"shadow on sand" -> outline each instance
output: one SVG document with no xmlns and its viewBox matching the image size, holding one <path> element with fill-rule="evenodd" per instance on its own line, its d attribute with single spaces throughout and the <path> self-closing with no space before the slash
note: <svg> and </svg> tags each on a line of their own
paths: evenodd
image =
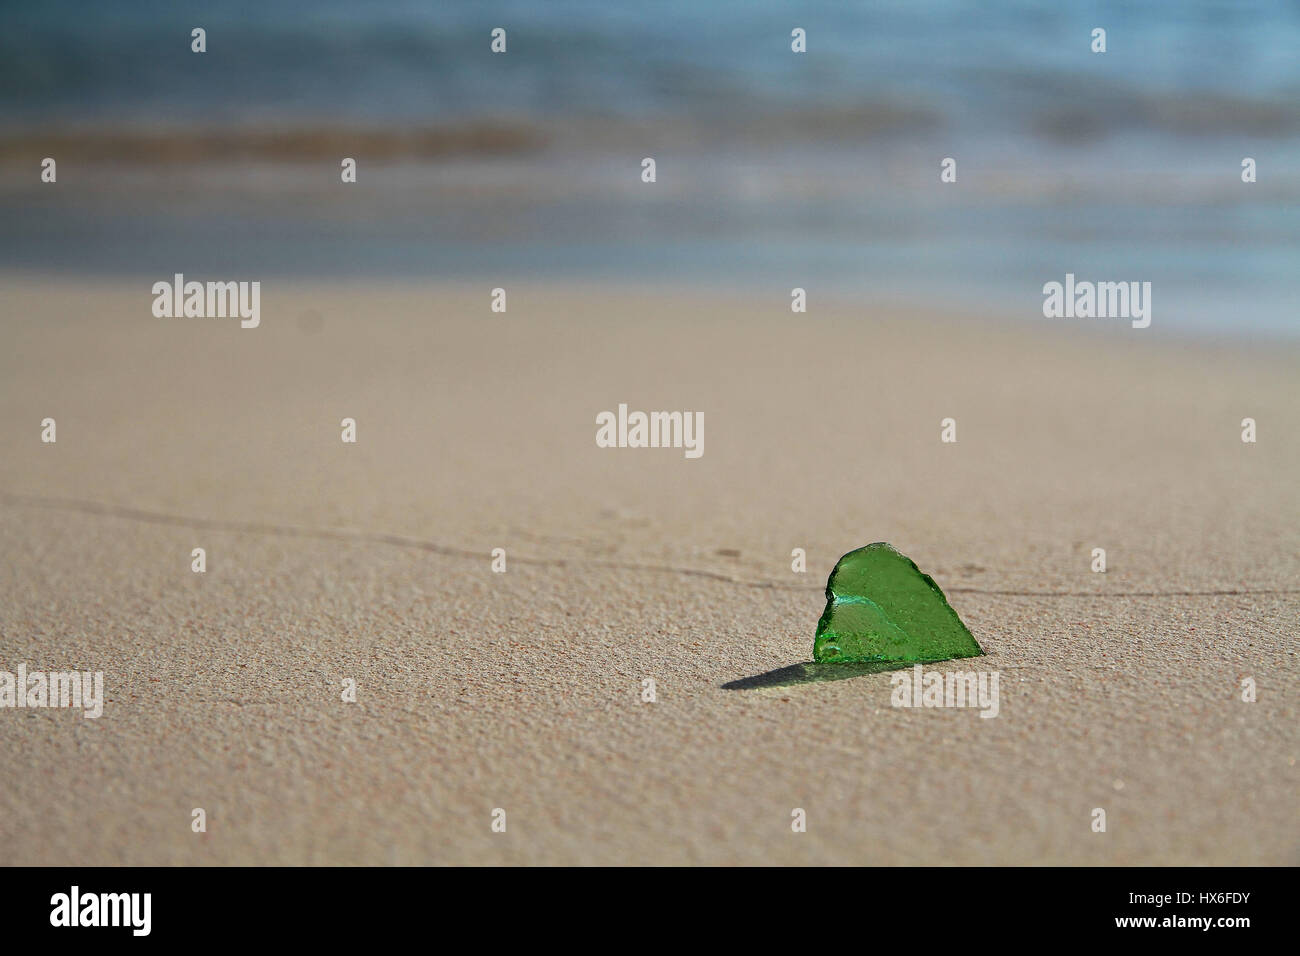
<svg viewBox="0 0 1300 956">
<path fill-rule="evenodd" d="M 883 672 L 911 668 L 916 662 L 872 662 L 825 664 L 810 662 L 795 664 L 748 677 L 737 679 L 721 685 L 724 690 L 744 690 L 768 687 L 785 687 L 809 683 L 834 681 Z"/>
</svg>

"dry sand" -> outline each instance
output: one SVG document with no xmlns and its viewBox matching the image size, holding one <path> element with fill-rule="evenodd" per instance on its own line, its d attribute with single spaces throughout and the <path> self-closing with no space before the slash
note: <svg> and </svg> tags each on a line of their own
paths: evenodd
<svg viewBox="0 0 1300 956">
<path fill-rule="evenodd" d="M 490 314 L 486 287 L 263 283 L 262 328 L 242 331 L 235 320 L 153 319 L 148 284 L 74 284 L 7 279 L 0 323 L 0 668 L 103 670 L 110 700 L 98 721 L 64 710 L 0 710 L 0 844 L 5 862 L 30 864 L 451 863 L 895 863 L 1298 864 L 1297 613 L 1300 609 L 1300 352 L 1296 345 L 1193 341 L 1117 323 L 983 323 L 816 302 L 810 316 L 790 315 L 786 298 L 512 283 L 507 315 Z M 801 684 L 786 667 L 808 660 L 827 573 L 843 551 L 888 539 L 936 577 L 989 656 L 935 667 L 1000 671 L 1001 714 L 890 708 L 888 673 Z M 618 406 L 705 412 L 705 454 L 596 448 L 595 414 Z M 958 443 L 940 444 L 939 420 L 957 418 Z M 358 444 L 340 442 L 339 419 L 358 420 Z M 1109 572 L 1091 573 L 1091 548 L 1107 548 Z M 58 420 L 57 445 L 39 442 L 44 417 Z M 508 549 L 508 573 L 490 572 L 492 548 Z M 1259 443 L 1241 443 L 1239 422 L 1257 419 Z M 190 572 L 191 548 L 207 549 L 207 574 Z M 1091 832 L 1091 808 L 1108 810 L 1108 833 Z M 1258 702 L 1240 700 L 1242 677 L 1258 681 Z M 807 549 L 808 573 L 791 573 L 794 547 Z M 207 810 L 207 833 L 190 832 L 193 807 Z M 793 807 L 807 810 L 807 833 L 790 832 Z M 358 681 L 358 703 L 339 700 L 344 678 Z M 494 807 L 508 810 L 506 834 L 489 829 Z M 657 681 L 657 703 L 639 702 L 645 677 Z"/>
</svg>

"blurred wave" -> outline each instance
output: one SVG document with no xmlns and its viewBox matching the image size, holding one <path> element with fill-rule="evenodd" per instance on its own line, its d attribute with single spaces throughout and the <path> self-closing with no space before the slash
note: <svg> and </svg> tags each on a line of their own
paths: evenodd
<svg viewBox="0 0 1300 956">
<path fill-rule="evenodd" d="M 672 118 L 686 128 L 713 126 L 722 141 L 768 119 L 801 135 L 841 140 L 919 122 L 971 135 L 1027 134 L 1078 140 L 1136 128 L 1176 136 L 1248 135 L 1283 139 L 1300 133 L 1299 5 L 1283 0 L 1195 1 L 1176 4 L 1009 2 L 977 5 L 951 0 L 916 4 L 900 0 L 854 5 L 824 0 L 714 0 L 708 4 L 668 0 L 643 8 L 586 0 L 423 3 L 412 0 L 292 0 L 189 5 L 150 0 L 111 5 L 87 0 L 48 0 L 5 11 L 0 41 L 0 126 L 131 125 L 225 129 L 283 123 L 320 128 L 410 124 L 427 129 L 525 117 L 542 126 L 582 118 Z M 497 25 L 508 29 L 508 54 L 491 54 L 488 32 Z M 1105 56 L 1089 52 L 1089 31 L 1097 25 L 1109 30 Z M 806 28 L 810 54 L 790 54 L 790 30 Z M 191 54 L 189 36 L 195 25 L 207 30 L 207 53 Z"/>
<path fill-rule="evenodd" d="M 0 177 L 0 268 L 158 274 L 210 269 L 321 274 L 604 276 L 821 286 L 907 297 L 970 293 L 1032 314 L 1043 282 L 1069 272 L 1150 277 L 1185 321 L 1299 329 L 1295 278 L 1300 240 L 1300 4 L 1283 0 L 1192 0 L 1171 4 L 879 0 L 861 5 L 825 0 L 664 0 L 646 6 L 587 0 L 223 2 L 49 0 L 0 12 L 0 166 L 18 174 Z M 60 189 L 44 189 L 32 172 L 46 155 L 60 159 Z M 660 175 L 652 191 L 638 180 L 641 157 L 656 156 Z M 358 184 L 339 190 L 340 157 L 358 159 Z M 958 185 L 939 186 L 939 158 L 958 158 Z M 1239 165 L 1246 155 L 1259 161 L 1259 182 L 1243 185 Z M 809 53 L 791 54 L 790 30 L 806 29 Z M 489 32 L 505 27 L 509 52 L 492 54 Z M 1089 51 L 1092 28 L 1107 29 L 1108 52 Z M 207 30 L 207 53 L 190 52 L 190 30 Z"/>
<path fill-rule="evenodd" d="M 485 122 L 414 130 L 366 127 L 300 127 L 286 130 L 252 126 L 223 130 L 96 127 L 48 132 L 33 130 L 0 134 L 0 161 L 26 159 L 36 156 L 54 155 L 75 162 L 157 165 L 261 161 L 299 163 L 333 159 L 354 152 L 362 145 L 366 159 L 383 161 L 433 159 L 452 156 L 495 155 L 526 153 L 544 147 L 547 138 L 543 130 L 526 123 Z"/>
</svg>

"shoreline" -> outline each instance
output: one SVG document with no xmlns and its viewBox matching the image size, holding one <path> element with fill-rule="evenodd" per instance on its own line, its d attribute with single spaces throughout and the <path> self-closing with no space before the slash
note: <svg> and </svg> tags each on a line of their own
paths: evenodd
<svg viewBox="0 0 1300 956">
<path fill-rule="evenodd" d="M 1145 329 L 1131 329 L 1128 320 L 1105 318 L 1045 318 L 1041 313 L 1042 297 L 1028 299 L 1028 307 L 1019 312 L 1002 303 L 970 307 L 956 286 L 923 298 L 894 288 L 870 296 L 833 281 L 815 290 L 816 300 L 808 313 L 791 314 L 788 289 L 780 283 L 750 277 L 710 278 L 699 274 L 674 277 L 674 291 L 665 298 L 677 307 L 684 299 L 730 308 L 740 304 L 750 314 L 771 322 L 791 321 L 804 323 L 871 321 L 897 331 L 913 321 L 930 330 L 952 329 L 964 333 L 983 330 L 989 335 L 1028 334 L 1054 345 L 1062 343 L 1171 348 L 1231 353 L 1267 363 L 1291 361 L 1291 351 L 1300 352 L 1300 323 L 1291 327 L 1237 328 L 1157 321 Z M 314 289 L 345 296 L 366 296 L 378 289 L 415 298 L 432 290 L 450 290 L 465 302 L 484 297 L 501 282 L 499 271 L 483 268 L 482 274 L 456 278 L 400 273 L 389 275 L 318 275 L 299 272 L 263 272 L 258 280 L 272 292 L 292 297 Z M 125 298 L 139 292 L 154 301 L 153 282 L 174 280 L 174 272 L 160 276 L 142 268 L 136 276 L 80 270 L 76 275 L 57 269 L 11 268 L 0 263 L 0 277 L 12 295 L 42 295 L 49 290 L 83 289 L 87 293 L 109 292 Z M 568 295 L 583 309 L 594 299 L 630 296 L 641 301 L 664 297 L 663 283 L 631 276 L 567 277 L 523 272 L 510 286 L 542 297 L 551 307 Z M 207 271 L 191 274 L 197 282 L 230 279 Z"/>
</svg>

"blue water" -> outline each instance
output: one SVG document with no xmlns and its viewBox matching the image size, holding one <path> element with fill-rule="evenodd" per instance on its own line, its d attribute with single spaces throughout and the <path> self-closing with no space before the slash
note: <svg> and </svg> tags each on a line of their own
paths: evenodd
<svg viewBox="0 0 1300 956">
<path fill-rule="evenodd" d="M 651 4 L 606 0 L 438 0 L 335 0 L 190 4 L 161 0 L 116 3 L 47 0 L 6 10 L 0 42 L 0 121 L 70 119 L 237 121 L 259 116 L 323 119 L 442 119 L 495 113 L 519 115 L 758 115 L 792 109 L 818 111 L 900 100 L 926 109 L 951 128 L 981 132 L 1046 131 L 1073 120 L 1084 131 L 1096 123 L 1113 136 L 1135 126 L 1166 131 L 1300 135 L 1300 5 L 1290 2 L 1075 3 L 1035 2 L 978 3 L 944 0 L 847 3 L 824 0 L 659 0 Z M 810 53 L 800 58 L 789 53 L 789 31 L 796 25 L 808 30 Z M 509 53 L 493 59 L 487 33 L 497 25 L 508 29 Z M 1108 29 L 1109 52 L 1097 56 L 1089 51 L 1089 31 L 1098 25 Z M 192 26 L 208 30 L 208 54 L 198 58 L 188 50 Z M 1186 115 L 1171 116 L 1161 105 L 1183 100 Z M 1243 107 L 1228 110 L 1206 96 Z"/>
<path fill-rule="evenodd" d="M 860 296 L 971 298 L 1029 313 L 1041 306 L 1041 285 L 1072 271 L 1081 278 L 1150 280 L 1156 287 L 1156 317 L 1194 327 L 1300 331 L 1300 9 L 1295 2 L 1100 3 L 832 2 L 825 0 L 667 0 L 639 4 L 589 0 L 216 3 L 63 1 L 4 9 L 0 34 L 0 135 L 40 157 L 42 135 L 56 131 L 220 130 L 235 144 L 252 129 L 329 128 L 364 156 L 365 129 L 451 129 L 491 123 L 527 131 L 543 146 L 506 156 L 413 157 L 402 175 L 366 162 L 353 195 L 339 195 L 335 153 L 323 159 L 319 195 L 304 191 L 301 171 L 239 181 L 169 170 L 169 179 L 100 183 L 98 194 L 78 194 L 77 168 L 65 166 L 57 194 L 12 185 L 0 195 L 0 268 L 146 274 L 213 270 L 345 275 L 600 277 L 825 288 Z M 636 176 L 646 154 L 660 161 L 660 183 L 644 188 Z M 938 160 L 957 157 L 958 184 L 938 183 Z M 507 28 L 509 53 L 490 54 L 489 30 Z M 809 53 L 790 53 L 790 29 L 807 29 Z M 1243 156 L 1259 162 L 1259 183 L 1239 181 Z M 189 52 L 193 26 L 207 29 L 208 53 Z M 1107 29 L 1108 53 L 1089 51 L 1093 27 Z"/>
</svg>

